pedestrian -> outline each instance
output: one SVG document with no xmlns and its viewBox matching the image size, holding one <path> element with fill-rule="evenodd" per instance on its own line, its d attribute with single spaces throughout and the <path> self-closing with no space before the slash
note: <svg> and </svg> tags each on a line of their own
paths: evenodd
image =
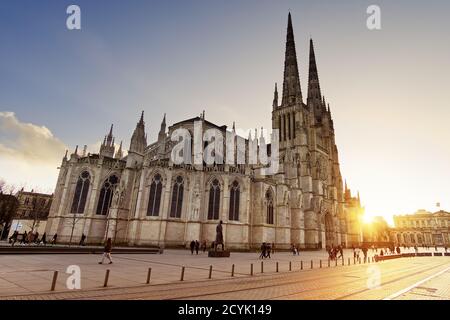
<svg viewBox="0 0 450 320">
<path fill-rule="evenodd" d="M 32 243 L 34 239 L 34 235 L 32 231 L 30 231 L 27 236 L 27 243 L 30 244 Z"/>
<path fill-rule="evenodd" d="M 57 241 L 57 233 L 55 233 L 50 243 L 53 245 L 56 245 Z"/>
<path fill-rule="evenodd" d="M 190 244 L 191 255 L 192 254 L 193 255 L 195 247 L 195 242 L 193 239 Z"/>
<path fill-rule="evenodd" d="M 35 235 L 34 236 L 34 242 L 37 244 L 39 244 L 39 232 L 36 231 Z"/>
<path fill-rule="evenodd" d="M 24 232 L 21 236 L 21 239 L 20 244 L 24 244 L 26 241 L 27 236 L 27 232 L 25 230 Z"/>
<path fill-rule="evenodd" d="M 292 245 L 291 243 L 291 251 L 295 257 L 296 254 L 296 248 L 293 243 Z"/>
<path fill-rule="evenodd" d="M 15 230 L 9 239 L 9 244 L 10 242 L 13 247 L 14 245 L 17 240 L 19 234 L 17 230 Z"/>
<path fill-rule="evenodd" d="M 99 263 L 99 264 L 103 264 L 104 259 L 106 258 L 110 261 L 109 264 L 112 264 L 113 262 L 111 257 L 112 247 L 112 243 L 111 238 L 108 238 L 106 242 L 106 244 L 104 248 L 104 253 L 102 259 Z"/>
<path fill-rule="evenodd" d="M 43 234 L 41 239 L 40 242 L 41 243 L 45 245 L 46 245 L 47 241 L 46 240 L 46 232 L 43 233 L 45 234 Z"/>
<path fill-rule="evenodd" d="M 266 258 L 267 256 L 270 260 L 271 256 L 271 253 L 272 249 L 270 244 L 267 244 L 266 247 L 266 252 L 265 250 Z"/>
<path fill-rule="evenodd" d="M 205 252 L 207 248 L 207 245 L 206 240 L 203 240 L 202 245 L 202 251 Z"/>
<path fill-rule="evenodd" d="M 196 254 L 197 256 L 199 251 L 200 245 L 200 244 L 196 239 L 195 244 L 195 248 Z"/>
<path fill-rule="evenodd" d="M 85 242 L 86 236 L 83 232 L 80 240 L 79 245 L 80 246 L 84 246 L 85 244 Z"/>
<path fill-rule="evenodd" d="M 343 249 L 341 245 L 339 245 L 338 248 L 339 253 L 339 257 L 337 258 L 341 258 L 342 257 L 343 259 Z"/>
<path fill-rule="evenodd" d="M 267 243 L 263 242 L 260 248 L 261 252 L 259 258 L 264 259 L 266 256 L 266 244 Z"/>
</svg>

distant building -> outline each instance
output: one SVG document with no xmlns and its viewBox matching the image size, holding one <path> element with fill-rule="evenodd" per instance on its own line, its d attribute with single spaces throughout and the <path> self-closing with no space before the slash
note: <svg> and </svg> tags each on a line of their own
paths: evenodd
<svg viewBox="0 0 450 320">
<path fill-rule="evenodd" d="M 391 242 L 390 231 L 391 229 L 385 219 L 381 216 L 375 216 L 370 224 L 366 224 L 363 229 L 364 237 L 364 242 L 369 243 L 374 243 L 372 244 L 379 243 L 377 244 Z"/>
<path fill-rule="evenodd" d="M 15 215 L 8 234 L 12 234 L 15 230 L 22 234 L 25 231 L 29 232 L 31 230 L 37 231 L 42 234 L 45 230 L 47 219 L 53 199 L 53 194 L 37 193 L 33 191 L 29 192 L 22 190 L 15 195 L 19 202 L 19 206 Z"/>
<path fill-rule="evenodd" d="M 391 235 L 394 241 L 398 244 L 403 244 L 411 246 L 418 245 L 436 245 L 440 246 L 445 245 L 450 245 L 450 213 L 442 210 L 432 213 L 422 209 L 413 214 L 407 215 L 400 215 L 394 216 L 395 229 L 391 230 Z"/>
<path fill-rule="evenodd" d="M 349 239 L 348 240 L 349 244 L 354 245 L 360 245 L 363 241 L 363 235 L 362 220 L 364 215 L 365 209 L 361 205 L 360 196 L 358 191 L 356 198 L 352 196 L 351 191 L 347 186 L 347 183 L 345 183 L 344 200 L 344 214 L 347 220 L 347 231 Z"/>
</svg>

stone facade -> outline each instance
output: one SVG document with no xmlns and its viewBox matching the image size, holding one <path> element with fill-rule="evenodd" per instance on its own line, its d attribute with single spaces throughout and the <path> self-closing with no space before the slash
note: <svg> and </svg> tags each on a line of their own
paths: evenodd
<svg viewBox="0 0 450 320">
<path fill-rule="evenodd" d="M 394 216 L 395 227 L 391 232 L 391 237 L 394 242 L 398 244 L 412 246 L 416 245 L 443 246 L 450 246 L 450 213 L 442 210 L 433 213 L 423 210 L 419 210 L 415 213 L 410 215 L 400 215 Z"/>
<path fill-rule="evenodd" d="M 203 131 L 213 128 L 223 133 L 236 131 L 207 121 L 204 114 L 174 124 L 167 129 L 165 115 L 156 141 L 148 145 L 143 113 L 133 133 L 128 154 L 124 157 L 121 144 L 116 154 L 112 126 L 102 145 L 99 154 L 74 153 L 62 159 L 46 234 L 58 233 L 58 239 L 64 239 L 73 232 L 76 238 L 86 233 L 88 242 L 98 242 L 110 235 L 117 242 L 133 245 L 183 246 L 195 239 L 209 243 L 215 239 L 215 226 L 222 219 L 225 245 L 229 248 L 247 249 L 257 247 L 263 242 L 274 243 L 277 248 L 288 248 L 292 242 L 303 248 L 316 249 L 333 244 L 356 245 L 361 242 L 361 204 L 352 197 L 345 197 L 330 107 L 321 94 L 312 39 L 310 43 L 310 60 L 307 102 L 303 103 L 291 17 L 289 14 L 287 33 L 282 100 L 280 105 L 276 85 L 272 107 L 272 129 L 279 131 L 279 171 L 271 175 L 263 174 L 264 166 L 260 164 L 215 164 L 209 165 L 175 164 L 170 156 L 176 143 L 170 138 L 176 129 L 183 129 L 194 133 L 196 123 L 201 123 Z M 261 143 L 256 134 L 244 139 L 247 155 L 253 142 Z"/>
</svg>

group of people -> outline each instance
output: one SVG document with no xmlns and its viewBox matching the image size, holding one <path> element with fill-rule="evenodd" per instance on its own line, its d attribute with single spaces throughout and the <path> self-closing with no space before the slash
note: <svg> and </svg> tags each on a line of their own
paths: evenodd
<svg viewBox="0 0 450 320">
<path fill-rule="evenodd" d="M 193 255 L 195 251 L 198 256 L 198 254 L 200 249 L 204 252 L 206 251 L 207 247 L 207 245 L 206 240 L 203 241 L 201 245 L 200 246 L 200 242 L 197 240 L 193 240 L 190 242 L 190 246 L 191 254 Z"/>
<path fill-rule="evenodd" d="M 17 241 L 20 244 L 26 244 L 47 245 L 47 235 L 45 231 L 39 239 L 39 232 L 37 231 L 34 232 L 30 231 L 29 232 L 25 231 L 21 234 L 16 229 L 9 238 L 9 242 L 13 247 Z M 78 246 L 85 246 L 86 236 L 83 232 Z M 58 235 L 55 233 L 49 243 L 55 245 L 57 242 Z"/>
<path fill-rule="evenodd" d="M 267 258 L 271 258 L 271 254 L 275 253 L 274 252 L 274 246 L 273 242 L 272 244 L 264 242 L 263 242 L 261 246 L 261 250 L 259 258 L 262 259 Z"/>
<path fill-rule="evenodd" d="M 330 261 L 331 260 L 335 260 L 341 258 L 343 258 L 343 247 L 342 245 L 334 246 L 334 244 L 330 245 L 332 246 L 326 246 L 326 249 L 328 253 Z"/>
<path fill-rule="evenodd" d="M 35 231 L 36 232 L 28 231 L 30 232 L 24 231 L 21 235 L 17 230 L 13 232 L 13 233 L 9 238 L 9 242 L 13 247 L 17 241 L 21 244 L 37 244 L 37 245 L 41 244 L 46 245 L 47 243 L 47 236 L 45 231 L 42 236 L 39 238 L 39 232 Z M 50 242 L 50 244 L 56 244 L 57 238 L 57 234 L 55 233 Z"/>
<path fill-rule="evenodd" d="M 300 249 L 298 245 L 291 244 L 291 252 L 292 252 L 294 256 L 299 255 L 300 255 Z"/>
</svg>

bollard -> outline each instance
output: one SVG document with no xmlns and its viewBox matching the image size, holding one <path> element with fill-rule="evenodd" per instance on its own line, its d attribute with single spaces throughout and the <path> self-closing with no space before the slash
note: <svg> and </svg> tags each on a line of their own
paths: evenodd
<svg viewBox="0 0 450 320">
<path fill-rule="evenodd" d="M 253 262 L 250 266 L 250 275 L 253 276 Z"/>
<path fill-rule="evenodd" d="M 276 271 L 278 274 L 279 270 L 279 264 L 280 263 L 276 262 Z"/>
<path fill-rule="evenodd" d="M 290 260 L 289 263 L 289 271 L 292 271 L 292 265 Z"/>
<path fill-rule="evenodd" d="M 354 258 L 353 261 L 354 259 L 354 264 L 356 264 L 356 257 L 354 257 Z"/>
<path fill-rule="evenodd" d="M 337 259 L 336 257 L 335 262 L 335 266 L 336 268 L 338 264 Z"/>
<path fill-rule="evenodd" d="M 361 264 L 361 258 L 357 259 L 359 260 L 359 264 Z"/>
<path fill-rule="evenodd" d="M 231 276 L 234 277 L 235 266 L 236 265 L 232 264 Z"/>
<path fill-rule="evenodd" d="M 342 258 L 342 266 L 346 265 L 345 264 L 345 261 L 343 256 Z"/>
<path fill-rule="evenodd" d="M 350 258 L 348 258 L 348 264 L 350 267 Z"/>
<path fill-rule="evenodd" d="M 320 258 L 320 264 L 319 265 L 321 269 L 322 267 L 322 260 Z"/>
<path fill-rule="evenodd" d="M 209 270 L 209 277 L 207 278 L 211 279 L 212 277 L 212 271 L 213 267 L 214 266 L 210 265 Z"/>
<path fill-rule="evenodd" d="M 150 282 L 152 268 L 148 268 L 147 280 L 146 283 L 149 284 Z"/>
<path fill-rule="evenodd" d="M 58 271 L 54 271 L 52 282 L 51 287 L 51 291 L 54 291 L 55 289 L 57 279 L 58 275 Z"/>
<path fill-rule="evenodd" d="M 111 270 L 107 269 L 105 275 L 104 283 L 104 287 L 107 287 L 109 278 L 110 271 Z"/>
<path fill-rule="evenodd" d="M 313 260 L 311 260 L 311 269 L 313 269 Z"/>
<path fill-rule="evenodd" d="M 303 270 L 303 261 L 301 261 L 301 270 Z"/>
<path fill-rule="evenodd" d="M 330 259 L 328 259 L 328 267 L 330 267 Z"/>
<path fill-rule="evenodd" d="M 261 263 L 261 273 L 264 273 L 263 262 L 262 260 Z"/>
<path fill-rule="evenodd" d="M 184 281 L 185 266 L 182 266 L 181 273 L 180 281 Z"/>
</svg>

